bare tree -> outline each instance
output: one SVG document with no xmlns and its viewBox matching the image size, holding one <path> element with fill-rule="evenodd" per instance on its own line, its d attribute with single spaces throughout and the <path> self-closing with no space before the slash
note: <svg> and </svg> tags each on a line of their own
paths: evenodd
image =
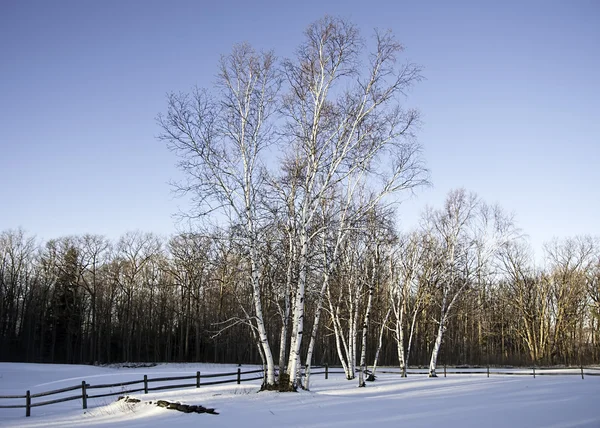
<svg viewBox="0 0 600 428">
<path fill-rule="evenodd" d="M 475 289 L 482 284 L 481 277 L 490 273 L 490 266 L 494 261 L 500 249 L 518 235 L 513 223 L 498 207 L 491 207 L 483 202 L 473 193 L 468 194 L 463 188 L 450 192 L 442 210 L 430 211 L 427 215 L 428 230 L 438 249 L 440 260 L 436 283 L 440 308 L 437 333 L 430 360 L 429 375 L 435 377 L 437 360 L 447 322 L 453 308 L 466 291 Z"/>
<path fill-rule="evenodd" d="M 240 232 L 237 237 L 248 249 L 249 275 L 254 305 L 254 315 L 248 322 L 257 333 L 264 356 L 267 371 L 266 386 L 275 385 L 275 367 L 264 320 L 261 291 L 258 245 L 261 217 L 261 194 L 266 188 L 263 174 L 261 170 L 264 149 L 272 143 L 271 118 L 276 109 L 276 98 L 280 85 L 274 55 L 270 53 L 258 53 L 246 43 L 234 47 L 231 54 L 221 58 L 217 83 L 218 94 L 214 96 L 205 91 L 197 90 L 192 94 L 170 94 L 167 116 L 159 116 L 158 120 L 164 132 L 161 137 L 181 159 L 179 165 L 186 174 L 187 182 L 178 184 L 178 190 L 192 195 L 195 203 L 193 214 L 200 216 L 214 214 L 228 221 L 227 226 L 235 226 Z"/>
<path fill-rule="evenodd" d="M 90 345 L 89 354 L 91 363 L 99 360 L 99 323 L 98 314 L 104 286 L 101 270 L 101 267 L 106 264 L 111 247 L 110 241 L 103 236 L 86 234 L 78 241 L 81 248 L 81 254 L 83 271 L 81 278 L 83 287 L 89 297 L 89 305 L 90 309 L 87 323 L 90 336 Z"/>
<path fill-rule="evenodd" d="M 550 268 L 549 274 L 546 278 L 551 296 L 551 317 L 553 324 L 551 335 L 551 354 L 554 364 L 560 357 L 564 364 L 577 360 L 581 349 L 580 345 L 575 348 L 568 338 L 573 337 L 579 337 L 581 342 L 584 326 L 587 303 L 586 287 L 589 276 L 588 272 L 592 269 L 596 260 L 596 248 L 594 240 L 590 236 L 570 238 L 561 241 L 555 240 L 546 245 L 546 253 Z"/>
<path fill-rule="evenodd" d="M 351 187 L 357 176 L 379 187 L 378 198 L 397 191 L 413 188 L 425 182 L 424 170 L 419 155 L 419 146 L 411 139 L 418 117 L 416 111 L 402 108 L 399 99 L 414 83 L 420 80 L 420 68 L 412 64 L 399 64 L 397 60 L 403 49 L 390 33 L 375 33 L 375 46 L 365 63 L 361 61 L 364 50 L 364 44 L 355 25 L 340 19 L 325 17 L 309 26 L 305 33 L 305 41 L 298 47 L 296 58 L 283 63 L 289 91 L 283 103 L 287 124 L 284 134 L 294 152 L 300 156 L 302 166 L 297 177 L 301 191 L 298 195 L 298 279 L 295 289 L 290 353 L 287 364 L 291 390 L 298 386 L 300 363 L 300 352 L 304 327 L 304 311 L 309 249 L 318 232 L 314 227 L 316 214 L 322 201 L 338 186 Z"/>
<path fill-rule="evenodd" d="M 403 377 L 405 377 L 415 330 L 419 316 L 426 306 L 426 302 L 431 296 L 431 290 L 430 285 L 435 284 L 435 274 L 438 262 L 436 249 L 429 240 L 429 235 L 425 233 L 413 232 L 400 238 L 396 250 L 395 259 L 392 265 L 392 279 L 391 284 L 388 288 L 388 294 L 391 305 L 390 307 L 394 323 L 393 331 L 396 342 L 400 369 Z"/>
<path fill-rule="evenodd" d="M 594 260 L 586 273 L 586 283 L 590 301 L 589 308 L 589 322 L 588 330 L 589 332 L 582 341 L 586 345 L 591 345 L 591 354 L 593 359 L 598 359 L 598 345 L 600 342 L 600 239 L 596 239 Z"/>
<path fill-rule="evenodd" d="M 505 283 L 506 291 L 503 296 L 507 303 L 516 308 L 520 318 L 521 324 L 516 330 L 526 344 L 531 362 L 538 364 L 547 355 L 549 346 L 549 323 L 550 291 L 547 283 L 533 267 L 531 259 L 531 252 L 525 243 L 517 241 L 502 247 L 502 262 L 507 278 Z"/>
<path fill-rule="evenodd" d="M 0 357 L 8 359 L 9 354 L 4 354 L 4 350 L 9 348 L 8 344 L 16 338 L 23 327 L 23 316 L 26 309 L 25 305 L 31 292 L 32 283 L 31 278 L 31 261 L 34 255 L 35 247 L 35 239 L 27 235 L 23 229 L 4 231 L 0 233 L 0 343 L 2 343 L 2 351 L 0 351 Z"/>
</svg>

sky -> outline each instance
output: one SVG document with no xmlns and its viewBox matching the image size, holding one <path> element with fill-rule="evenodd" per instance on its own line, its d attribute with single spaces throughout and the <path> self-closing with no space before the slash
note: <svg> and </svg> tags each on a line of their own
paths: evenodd
<svg viewBox="0 0 600 428">
<path fill-rule="evenodd" d="M 593 0 L 553 1 L 349 1 L 309 0 L 298 2 L 272 1 L 59 1 L 1 0 L 0 9 L 0 231 L 20 227 L 42 239 L 85 233 L 103 234 L 114 240 L 127 231 L 140 230 L 168 236 L 178 228 L 174 213 L 187 208 L 187 201 L 174 196 L 169 181 L 180 177 L 174 155 L 155 137 L 160 133 L 155 118 L 167 109 L 166 94 L 214 84 L 218 58 L 236 43 L 248 41 L 258 49 L 274 49 L 279 58 L 291 57 L 307 25 L 329 13 L 356 23 L 367 38 L 374 28 L 391 29 L 406 48 L 405 59 L 421 64 L 426 79 L 411 91 L 405 105 L 419 109 L 423 120 L 418 135 L 433 185 L 399 207 L 403 230 L 415 227 L 425 206 L 439 207 L 450 190 L 462 187 L 514 214 L 517 222 L 538 252 L 549 239 L 585 234 L 600 235 L 600 24 L 600 2 Z"/>
</svg>

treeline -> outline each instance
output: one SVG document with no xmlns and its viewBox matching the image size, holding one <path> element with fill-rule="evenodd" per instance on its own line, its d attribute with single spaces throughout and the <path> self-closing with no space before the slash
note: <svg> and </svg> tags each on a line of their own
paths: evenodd
<svg viewBox="0 0 600 428">
<path fill-rule="evenodd" d="M 341 355 L 347 365 L 359 356 L 367 305 L 371 305 L 365 356 L 371 365 L 382 341 L 378 364 L 397 365 L 401 357 L 421 366 L 428 363 L 435 344 L 444 304 L 448 317 L 439 358 L 447 364 L 587 364 L 600 362 L 600 246 L 591 238 L 577 238 L 555 241 L 547 246 L 545 269 L 536 268 L 522 241 L 508 242 L 483 269 L 476 267 L 482 252 L 474 251 L 454 256 L 462 259 L 455 287 L 447 291 L 441 282 L 447 261 L 431 229 L 399 235 L 389 225 L 348 239 L 339 253 L 339 265 L 330 276 L 322 327 L 314 347 L 313 362 L 339 364 Z M 97 234 L 62 238 L 41 244 L 20 230 L 0 233 L 0 360 L 9 361 L 72 363 L 106 363 L 124 361 L 168 361 L 261 362 L 250 324 L 254 312 L 247 280 L 245 250 L 224 236 L 177 235 L 168 240 L 140 232 L 128 233 L 114 243 Z M 272 230 L 273 241 L 263 242 L 261 256 L 265 266 L 261 273 L 262 292 L 268 335 L 277 345 L 283 323 L 284 301 L 282 293 L 287 273 L 285 240 Z M 318 295 L 325 263 L 314 254 L 308 295 Z M 310 333 L 318 299 L 307 298 L 305 331 Z M 399 357 L 398 337 L 410 351 Z M 446 310 L 452 298 L 460 292 L 451 310 Z"/>
</svg>

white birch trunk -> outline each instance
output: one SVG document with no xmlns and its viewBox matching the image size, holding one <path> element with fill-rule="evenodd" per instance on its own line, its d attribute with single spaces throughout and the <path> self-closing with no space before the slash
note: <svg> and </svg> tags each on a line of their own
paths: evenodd
<svg viewBox="0 0 600 428">
<path fill-rule="evenodd" d="M 351 379 L 354 379 L 356 375 L 356 365 L 358 333 L 359 305 L 359 300 L 360 294 L 357 289 L 355 297 L 352 301 L 353 301 L 352 307 L 351 327 L 349 333 L 350 349 L 350 353 L 348 359 L 349 368 L 351 375 Z"/>
<path fill-rule="evenodd" d="M 285 373 L 285 368 L 287 344 L 287 337 L 289 326 L 291 307 L 290 296 L 290 292 L 292 284 L 293 268 L 296 257 L 296 248 L 292 240 L 292 236 L 290 232 L 289 242 L 290 256 L 287 267 L 286 278 L 286 283 L 284 289 L 284 308 L 280 341 L 279 364 L 279 372 L 281 378 L 281 374 Z"/>
<path fill-rule="evenodd" d="M 403 309 L 400 309 L 400 314 L 396 321 L 395 329 L 395 333 L 397 341 L 397 350 L 399 362 L 399 366 L 402 374 L 401 375 L 402 377 L 406 377 L 406 366 L 404 342 L 403 319 L 404 312 Z"/>
<path fill-rule="evenodd" d="M 323 278 L 323 283 L 318 297 L 317 306 L 314 317 L 310 340 L 307 352 L 305 363 L 306 367 L 304 383 L 304 388 L 309 391 L 310 385 L 310 368 L 320 322 L 321 312 L 324 304 L 325 294 L 328 289 L 330 277 L 335 268 L 339 248 L 345 236 L 344 230 L 340 227 L 338 231 L 336 242 L 333 253 L 331 265 L 328 263 L 325 248 L 325 238 L 322 239 L 325 270 Z"/>
<path fill-rule="evenodd" d="M 314 317 L 310 340 L 308 348 L 305 362 L 306 368 L 304 382 L 304 388 L 309 391 L 310 385 L 310 370 L 312 357 L 314 350 L 316 342 L 316 338 L 318 331 L 323 304 L 325 289 L 326 291 L 329 281 L 329 274 L 325 273 L 321 290 L 318 299 L 317 306 Z"/>
<path fill-rule="evenodd" d="M 361 356 L 360 361 L 359 387 L 366 387 L 364 376 L 366 371 L 366 354 L 368 330 L 375 286 L 377 264 L 379 257 L 379 247 L 377 244 L 374 257 L 369 288 L 369 292 L 366 311 L 365 312 L 362 331 Z"/>
<path fill-rule="evenodd" d="M 351 379 L 348 365 L 346 361 L 346 356 L 348 355 L 349 351 L 342 334 L 340 330 L 339 314 L 334 311 L 331 302 L 330 305 L 330 309 L 332 314 L 332 318 L 334 329 L 334 335 L 336 343 L 336 349 L 341 363 L 347 379 Z"/>
<path fill-rule="evenodd" d="M 329 287 L 327 293 L 330 312 L 334 329 L 334 335 L 336 343 L 336 350 L 341 364 L 347 379 L 350 380 L 354 378 L 353 366 L 351 366 L 351 361 L 350 356 L 352 352 L 351 349 L 351 335 L 348 336 L 349 340 L 347 341 L 344 335 L 340 319 L 340 308 L 339 304 L 334 308 Z M 351 320 L 349 322 L 351 325 Z"/>
<path fill-rule="evenodd" d="M 268 386 L 275 385 L 275 367 L 272 352 L 269 343 L 263 316 L 259 279 L 259 273 L 253 256 L 251 261 L 252 269 L 252 279 L 253 297 L 256 315 L 256 322 L 260 343 L 264 353 L 264 357 L 266 364 L 266 382 Z"/>
<path fill-rule="evenodd" d="M 289 387 L 294 390 L 297 389 L 300 375 L 300 349 L 303 335 L 304 313 L 304 303 L 307 271 L 308 265 L 308 233 L 306 229 L 307 223 L 303 222 L 300 238 L 299 275 L 294 305 L 293 320 L 293 331 L 288 362 Z"/>
<path fill-rule="evenodd" d="M 432 352 L 431 357 L 429 368 L 429 377 L 437 377 L 436 370 L 437 360 L 442 341 L 443 334 L 445 329 L 445 321 L 446 321 L 444 312 L 442 311 L 441 319 L 440 320 L 437 334 L 436 338 Z"/>
<path fill-rule="evenodd" d="M 389 308 L 385 316 L 380 329 L 378 337 L 378 344 L 374 358 L 373 366 L 371 371 L 374 377 L 377 369 L 380 352 L 383 344 L 383 336 L 389 317 L 391 313 L 391 308 Z"/>
<path fill-rule="evenodd" d="M 450 308 L 446 308 L 448 291 L 445 288 L 442 300 L 438 330 L 432 351 L 430 363 L 429 368 L 429 377 L 437 377 L 436 370 L 437 360 L 441 346 L 443 335 L 445 330 L 445 326 L 447 314 Z"/>
<path fill-rule="evenodd" d="M 287 284 L 285 289 L 284 304 L 284 310 L 281 330 L 280 331 L 280 338 L 279 361 L 279 374 L 284 373 L 285 367 L 286 350 L 287 340 L 287 334 L 289 326 L 290 309 L 289 292 L 289 287 Z"/>
</svg>

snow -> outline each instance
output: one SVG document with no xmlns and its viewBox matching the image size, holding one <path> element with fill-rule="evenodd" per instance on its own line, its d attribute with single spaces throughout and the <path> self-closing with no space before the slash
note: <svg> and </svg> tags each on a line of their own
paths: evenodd
<svg viewBox="0 0 600 428">
<path fill-rule="evenodd" d="M 229 384 L 132 394 L 143 401 L 137 404 L 117 402 L 115 396 L 88 400 L 88 410 L 82 410 L 81 400 L 31 408 L 31 417 L 25 418 L 25 409 L 0 409 L 0 427 L 165 427 L 174 428 L 203 426 L 220 427 L 396 427 L 401 426 L 420 427 L 441 426 L 445 428 L 462 427 L 600 427 L 600 376 L 587 376 L 583 379 L 577 375 L 533 376 L 486 375 L 448 374 L 447 378 L 442 377 L 432 378 L 419 374 L 403 379 L 396 374 L 380 373 L 375 382 L 368 382 L 366 388 L 357 388 L 357 380 L 347 381 L 342 374 L 330 374 L 327 381 L 321 373 L 311 377 L 311 390 L 297 393 L 257 392 L 261 381 Z M 204 374 L 236 371 L 237 365 L 164 364 L 149 368 L 128 368 L 10 363 L 0 363 L 0 395 L 24 394 L 28 388 L 33 393 L 77 385 L 83 380 L 91 384 L 123 382 L 148 377 L 193 375 L 198 370 Z M 199 414 L 186 414 L 148 404 L 160 399 L 215 408 L 219 415 Z M 2 399 L 0 405 L 24 403 L 24 399 L 9 400 Z M 241 370 L 253 370 L 256 366 L 244 366 Z M 76 395 L 77 391 L 72 391 L 66 395 Z"/>
</svg>

